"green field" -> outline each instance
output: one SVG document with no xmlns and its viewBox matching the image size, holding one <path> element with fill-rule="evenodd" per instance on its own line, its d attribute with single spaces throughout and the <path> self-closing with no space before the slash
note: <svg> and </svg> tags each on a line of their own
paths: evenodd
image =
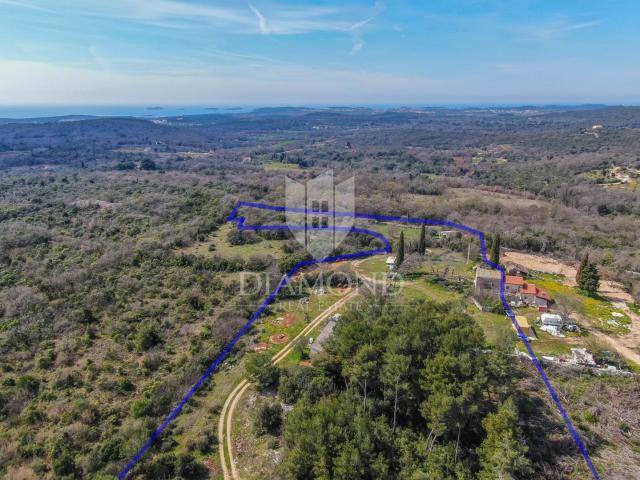
<svg viewBox="0 0 640 480">
<path fill-rule="evenodd" d="M 588 297 L 583 295 L 574 288 L 568 286 L 562 283 L 562 278 L 556 275 L 544 274 L 538 274 L 536 278 L 533 280 L 536 285 L 550 293 L 557 305 L 562 305 L 569 308 L 584 318 L 595 328 L 605 333 L 614 334 L 623 334 L 628 333 L 631 320 L 626 314 L 618 309 L 609 301 L 601 297 Z M 613 316 L 614 313 L 620 316 Z"/>
<path fill-rule="evenodd" d="M 298 164 L 292 163 L 271 162 L 264 164 L 264 171 L 271 171 L 292 170 L 300 170 L 300 166 Z"/>
<path fill-rule="evenodd" d="M 229 258 L 238 257 L 242 258 L 246 260 L 255 255 L 269 255 L 277 259 L 282 258 L 284 254 L 281 248 L 283 241 L 279 240 L 265 240 L 261 238 L 258 243 L 242 245 L 231 245 L 226 238 L 230 231 L 236 228 L 235 223 L 227 223 L 222 225 L 216 232 L 209 236 L 207 240 L 188 248 L 182 250 L 183 253 L 207 256 L 211 256 L 216 255 Z"/>
</svg>

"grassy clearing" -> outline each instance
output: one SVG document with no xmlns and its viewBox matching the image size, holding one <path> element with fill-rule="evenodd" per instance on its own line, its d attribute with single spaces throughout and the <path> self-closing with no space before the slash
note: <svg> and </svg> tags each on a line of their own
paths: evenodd
<svg viewBox="0 0 640 480">
<path fill-rule="evenodd" d="M 227 397 L 236 386 L 245 377 L 244 361 L 242 360 L 237 363 L 227 361 L 222 365 L 220 370 L 208 381 L 208 386 L 203 388 L 185 407 L 181 415 L 177 417 L 174 429 L 176 433 L 174 437 L 177 443 L 176 452 L 190 452 L 200 461 L 206 461 L 214 466 L 213 470 L 218 473 L 212 476 L 215 480 L 222 479 L 218 449 L 222 445 L 216 445 L 208 452 L 204 454 L 192 446 L 201 442 L 204 436 L 208 434 L 217 437 L 217 430 L 220 411 Z"/>
<path fill-rule="evenodd" d="M 385 262 L 388 257 L 387 255 L 376 255 L 362 261 L 358 267 L 358 271 L 362 272 L 365 276 L 373 276 L 376 278 L 380 278 L 382 273 L 388 272 L 389 270 Z"/>
<path fill-rule="evenodd" d="M 264 164 L 264 171 L 277 171 L 296 170 L 300 170 L 300 166 L 298 164 L 294 164 L 277 162 L 272 162 Z"/>
<path fill-rule="evenodd" d="M 510 335 L 515 336 L 510 319 L 504 315 L 488 312 L 480 312 L 477 308 L 470 300 L 468 303 L 467 313 L 476 319 L 477 322 L 483 330 L 488 344 L 491 345 L 496 345 Z"/>
<path fill-rule="evenodd" d="M 270 401 L 270 395 L 260 394 L 253 387 L 249 387 L 238 404 L 233 419 L 233 434 L 237 450 L 236 458 L 239 477 L 245 480 L 260 480 L 274 477 L 274 472 L 284 454 L 282 445 L 282 439 L 278 436 L 268 434 L 257 436 L 253 424 L 253 417 L 257 401 Z"/>
<path fill-rule="evenodd" d="M 441 276 L 446 277 L 460 277 L 464 279 L 472 281 L 476 275 L 473 269 L 475 262 L 466 263 L 466 258 L 463 254 L 443 248 L 433 248 L 431 254 L 425 256 L 425 261 L 420 271 L 427 273 L 436 273 Z"/>
<path fill-rule="evenodd" d="M 278 303 L 271 308 L 269 313 L 257 322 L 255 330 L 256 334 L 254 338 L 254 342 L 264 342 L 269 343 L 269 337 L 275 334 L 282 333 L 286 334 L 290 340 L 300 333 L 308 323 L 346 294 L 346 292 L 339 292 L 332 290 L 324 295 L 320 295 L 314 294 L 310 295 L 308 304 L 301 304 L 297 300 Z M 279 319 L 288 314 L 293 315 L 296 320 L 293 325 L 286 327 L 281 325 Z M 281 350 L 285 345 L 272 345 L 269 351 L 270 354 L 274 355 Z"/>
<path fill-rule="evenodd" d="M 176 452 L 192 452 L 198 460 L 214 465 L 213 470 L 220 473 L 218 450 L 219 444 L 205 454 L 193 448 L 206 434 L 217 435 L 217 427 L 221 408 L 227 397 L 239 382 L 245 378 L 244 355 L 238 362 L 235 356 L 226 361 L 210 380 L 208 384 L 186 405 L 182 415 L 177 418 L 175 427 L 177 447 Z M 309 304 L 302 305 L 296 301 L 284 301 L 273 305 L 268 314 L 258 320 L 251 339 L 247 339 L 248 343 L 269 342 L 269 336 L 278 333 L 285 333 L 291 340 L 315 317 L 342 297 L 347 292 L 332 292 L 325 295 L 310 294 Z M 251 389 L 246 392 L 234 418 L 234 436 L 239 435 L 240 444 L 249 447 L 245 440 L 254 439 L 256 445 L 251 445 L 251 449 L 260 452 L 271 452 L 266 438 L 262 437 L 256 440 L 252 432 L 250 417 L 253 410 L 245 408 L 245 401 L 256 393 Z M 284 367 L 296 364 L 303 358 L 295 348 L 280 365 Z M 296 320 L 292 325 L 285 327 L 279 324 L 278 319 L 288 314 L 293 315 Z M 270 355 L 274 355 L 287 345 L 272 345 L 268 351 Z M 253 461 L 244 457 L 240 465 L 253 465 Z M 309 336 L 316 336 L 322 326 L 312 332 Z M 221 479 L 221 474 L 212 474 L 212 478 Z M 257 475 L 249 478 L 265 478 L 269 477 Z M 268 462 L 261 458 L 265 466 Z"/>
<path fill-rule="evenodd" d="M 206 241 L 182 250 L 183 253 L 205 256 L 210 256 L 217 255 L 228 258 L 239 257 L 247 259 L 255 255 L 269 255 L 277 259 L 282 258 L 284 254 L 281 247 L 283 242 L 282 240 L 267 240 L 261 239 L 259 243 L 243 245 L 232 245 L 228 242 L 227 237 L 230 231 L 236 228 L 236 224 L 228 223 L 221 226 L 218 231 L 211 235 Z"/>
<path fill-rule="evenodd" d="M 399 240 L 400 232 L 404 232 L 405 242 L 410 240 L 415 241 L 419 240 L 420 230 L 420 226 L 414 225 L 401 225 L 389 223 L 367 222 L 359 222 L 358 226 L 372 230 L 382 234 L 389 240 L 393 242 Z"/>
<path fill-rule="evenodd" d="M 583 343 L 580 341 L 575 342 L 566 338 L 555 337 L 545 331 L 534 328 L 537 338 L 538 339 L 531 343 L 534 353 L 538 356 L 542 355 L 555 356 L 567 356 L 571 354 L 571 348 L 577 348 L 584 347 Z M 518 342 L 518 347 L 522 352 L 526 351 L 526 349 L 522 342 Z"/>
<path fill-rule="evenodd" d="M 461 294 L 438 284 L 432 283 L 425 279 L 416 279 L 418 280 L 404 282 L 397 301 L 409 301 L 418 300 L 426 298 L 441 303 L 449 302 L 459 300 L 462 296 Z"/>
</svg>

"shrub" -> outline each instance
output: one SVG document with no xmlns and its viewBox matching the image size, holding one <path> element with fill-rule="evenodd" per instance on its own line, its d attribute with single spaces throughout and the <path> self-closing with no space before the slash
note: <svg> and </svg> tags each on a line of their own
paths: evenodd
<svg viewBox="0 0 640 480">
<path fill-rule="evenodd" d="M 139 329 L 135 340 L 136 348 L 140 351 L 145 351 L 155 346 L 161 342 L 161 338 L 156 327 L 151 324 L 147 323 L 142 325 Z"/>
<path fill-rule="evenodd" d="M 278 403 L 260 402 L 257 406 L 254 416 L 254 428 L 257 435 L 272 434 L 277 434 L 282 424 L 282 406 Z"/>
<path fill-rule="evenodd" d="M 264 353 L 262 354 L 255 354 L 250 356 L 246 365 L 246 371 L 249 378 L 253 383 L 255 383 L 258 390 L 263 391 L 277 386 L 279 378 L 279 369 L 271 363 L 270 355 Z"/>
<path fill-rule="evenodd" d="M 157 168 L 156 162 L 149 158 L 145 158 L 141 160 L 140 165 L 140 169 L 149 171 L 156 170 Z"/>
</svg>

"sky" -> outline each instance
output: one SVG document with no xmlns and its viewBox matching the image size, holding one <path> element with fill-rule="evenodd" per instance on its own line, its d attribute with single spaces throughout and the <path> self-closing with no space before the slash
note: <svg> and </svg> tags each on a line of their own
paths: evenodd
<svg viewBox="0 0 640 480">
<path fill-rule="evenodd" d="M 315 105 L 358 104 L 369 105 L 611 103 L 640 104 L 640 3 L 636 0 L 393 0 L 370 1 L 198 0 L 0 0 L 0 105 Z"/>
</svg>

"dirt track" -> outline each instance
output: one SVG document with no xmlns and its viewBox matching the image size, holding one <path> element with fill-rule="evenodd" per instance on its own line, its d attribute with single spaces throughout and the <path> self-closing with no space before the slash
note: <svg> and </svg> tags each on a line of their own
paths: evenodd
<svg viewBox="0 0 640 480">
<path fill-rule="evenodd" d="M 242 380 L 231 393 L 227 398 L 221 411 L 218 428 L 218 435 L 220 443 L 219 452 L 223 475 L 224 480 L 239 480 L 240 478 L 236 466 L 232 436 L 232 423 L 233 417 L 237 404 L 251 384 L 246 380 Z M 293 349 L 298 341 L 309 333 L 324 320 L 337 311 L 341 306 L 355 297 L 358 292 L 354 290 L 338 300 L 322 312 L 313 320 L 293 339 L 278 353 L 272 357 L 272 363 L 277 364 L 283 360 Z M 226 458 L 227 453 L 229 458 Z"/>
</svg>

